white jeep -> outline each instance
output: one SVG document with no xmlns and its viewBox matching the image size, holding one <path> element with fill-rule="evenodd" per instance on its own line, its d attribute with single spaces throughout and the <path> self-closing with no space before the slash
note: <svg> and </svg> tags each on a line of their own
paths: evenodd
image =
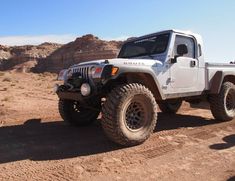
<svg viewBox="0 0 235 181">
<path fill-rule="evenodd" d="M 204 63 L 203 42 L 201 36 L 193 33 L 173 30 L 168 30 L 128 40 L 124 43 L 117 58 L 113 59 L 91 61 L 74 65 L 60 72 L 58 79 L 64 81 L 64 84 L 56 86 L 56 92 L 59 97 L 59 111 L 63 119 L 72 125 L 81 126 L 87 125 L 96 119 L 101 112 L 102 116 L 101 123 L 105 133 L 111 140 L 121 145 L 130 146 L 139 144 L 145 141 L 151 134 L 156 126 L 157 116 L 157 104 L 162 112 L 171 113 L 176 113 L 184 100 L 192 103 L 196 103 L 205 100 L 209 102 L 212 114 L 218 120 L 225 121 L 232 120 L 235 116 L 235 65 L 229 64 Z"/>
</svg>

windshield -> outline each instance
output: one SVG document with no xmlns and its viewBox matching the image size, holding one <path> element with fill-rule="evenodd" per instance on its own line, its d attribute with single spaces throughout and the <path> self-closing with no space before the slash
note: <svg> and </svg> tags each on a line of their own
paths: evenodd
<svg viewBox="0 0 235 181">
<path fill-rule="evenodd" d="M 155 54 L 160 54 L 165 52 L 167 48 L 169 40 L 170 34 L 168 33 L 169 34 L 165 34 L 157 35 L 153 36 L 142 39 L 137 40 L 132 42 L 129 42 L 123 45 L 120 52 L 118 56 L 118 58 L 128 58 L 142 56 L 149 56 Z"/>
</svg>

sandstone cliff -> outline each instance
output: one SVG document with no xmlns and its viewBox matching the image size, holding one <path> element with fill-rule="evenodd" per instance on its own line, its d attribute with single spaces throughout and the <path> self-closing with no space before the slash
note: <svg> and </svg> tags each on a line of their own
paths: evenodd
<svg viewBox="0 0 235 181">
<path fill-rule="evenodd" d="M 118 53 L 121 46 L 121 42 L 111 41 L 104 41 L 92 35 L 85 35 L 85 36 L 78 38 L 73 42 L 67 44 L 58 49 L 46 58 L 44 59 L 39 59 L 38 64 L 35 68 L 36 71 L 43 72 L 41 71 L 57 72 L 63 68 L 66 68 L 73 64 L 91 60 L 112 58 L 116 57 Z"/>
<path fill-rule="evenodd" d="M 0 71 L 7 70 L 29 71 L 40 72 L 57 72 L 64 68 L 66 68 L 73 64 L 86 61 L 100 59 L 105 59 L 112 58 L 116 57 L 118 53 L 121 46 L 122 42 L 112 41 L 108 41 L 100 40 L 99 38 L 90 34 L 78 38 L 74 41 L 64 45 L 55 44 L 51 43 L 44 43 L 40 45 L 36 46 L 26 45 L 28 46 L 16 46 L 14 47 L 0 46 Z"/>
<path fill-rule="evenodd" d="M 6 46 L 0 46 L 0 69 L 1 71 L 6 70 L 11 70 L 24 71 L 22 72 L 28 71 L 37 64 L 38 60 L 43 59 L 50 55 L 53 52 L 62 46 L 62 45 L 51 43 L 43 43 L 43 44 L 36 46 L 31 45 L 21 46 L 8 47 Z"/>
</svg>

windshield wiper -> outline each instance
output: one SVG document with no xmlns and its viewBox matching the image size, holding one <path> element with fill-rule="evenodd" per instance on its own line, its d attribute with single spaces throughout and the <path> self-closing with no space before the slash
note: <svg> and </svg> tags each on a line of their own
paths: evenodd
<svg viewBox="0 0 235 181">
<path fill-rule="evenodd" d="M 125 56 L 120 58 L 132 58 L 136 57 L 147 56 L 151 58 L 152 59 L 154 59 L 154 56 L 150 53 L 142 53 L 144 54 L 139 54 L 132 56 Z"/>
<path fill-rule="evenodd" d="M 143 53 L 145 54 L 140 54 L 129 57 L 130 58 L 143 56 L 147 56 L 151 58 L 152 59 L 154 59 L 154 56 L 152 54 L 148 53 Z"/>
<path fill-rule="evenodd" d="M 154 56 L 151 54 L 146 54 L 146 56 L 151 57 L 149 58 L 154 59 Z"/>
</svg>

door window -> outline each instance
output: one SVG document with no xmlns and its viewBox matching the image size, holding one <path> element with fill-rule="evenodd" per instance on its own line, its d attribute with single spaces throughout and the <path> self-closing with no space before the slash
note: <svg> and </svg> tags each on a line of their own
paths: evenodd
<svg viewBox="0 0 235 181">
<path fill-rule="evenodd" d="M 179 35 L 177 35 L 176 38 L 174 48 L 174 55 L 177 55 L 177 46 L 181 44 L 185 44 L 186 45 L 188 49 L 188 53 L 182 56 L 184 57 L 195 58 L 195 43 L 193 38 L 181 36 Z"/>
</svg>

